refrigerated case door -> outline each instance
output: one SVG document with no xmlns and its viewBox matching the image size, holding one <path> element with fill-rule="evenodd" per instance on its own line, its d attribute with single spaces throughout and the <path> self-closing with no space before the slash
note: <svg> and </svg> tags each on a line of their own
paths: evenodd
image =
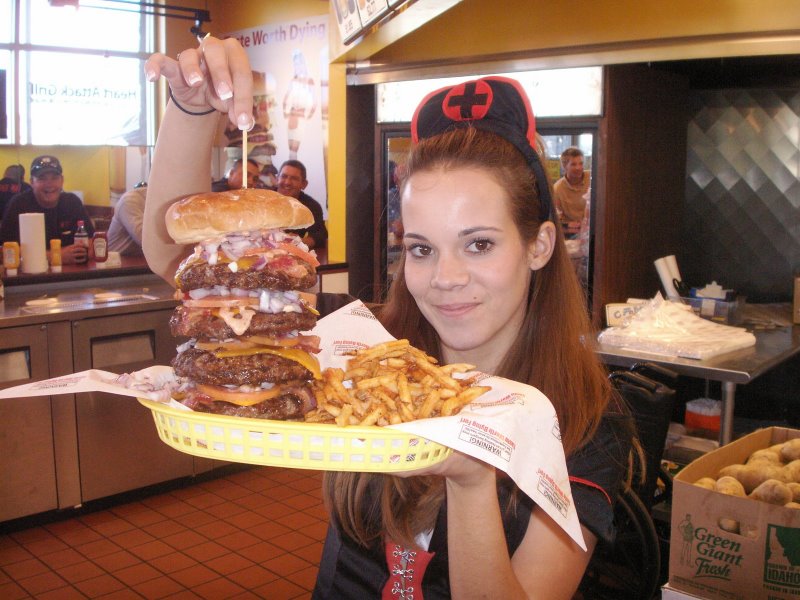
<svg viewBox="0 0 800 600">
<path fill-rule="evenodd" d="M 194 474 L 193 457 L 174 450 L 162 443 L 157 435 L 151 412 L 139 404 L 134 398 L 96 392 L 76 394 L 76 402 L 80 463 L 81 492 L 84 501 L 95 499 Z M 130 372 L 156 364 L 168 365 L 175 354 L 176 339 L 171 336 L 168 324 L 172 309 L 73 321 L 73 339 L 75 372 L 95 368 L 117 373 Z"/>
<path fill-rule="evenodd" d="M 380 184 L 374 209 L 376 238 L 374 278 L 377 284 L 376 300 L 382 299 L 398 267 L 402 248 L 402 225 L 400 221 L 399 195 L 397 191 L 396 180 L 401 173 L 408 153 L 412 147 L 409 124 L 379 124 L 377 128 L 379 144 L 376 179 Z M 552 119 L 537 126 L 545 150 L 545 167 L 552 184 L 563 175 L 559 161 L 561 152 L 570 146 L 578 146 L 584 153 L 584 167 L 591 179 L 593 160 L 597 152 L 597 123 L 589 121 L 585 123 L 559 119 Z M 591 294 L 591 264 L 593 248 L 591 218 L 594 202 L 589 200 L 585 222 L 574 232 L 568 233 L 567 248 L 579 279 L 590 300 Z M 595 192 L 591 189 L 591 199 Z"/>
<path fill-rule="evenodd" d="M 0 489 L 0 521 L 7 520 L 54 509 L 58 506 L 53 423 L 53 414 L 50 396 L 0 400 Z M 0 338 L 0 389 L 49 378 L 47 332 L 47 326 L 36 325 L 3 329 Z"/>
</svg>

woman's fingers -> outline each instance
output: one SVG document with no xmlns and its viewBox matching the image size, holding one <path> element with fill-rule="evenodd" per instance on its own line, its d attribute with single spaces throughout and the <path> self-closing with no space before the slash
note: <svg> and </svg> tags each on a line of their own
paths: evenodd
<svg viewBox="0 0 800 600">
<path fill-rule="evenodd" d="M 231 121 L 241 129 L 251 129 L 254 122 L 253 118 L 252 73 L 247 55 L 243 47 L 233 38 L 222 40 L 207 35 L 199 47 L 181 51 L 176 60 L 159 53 L 154 54 L 144 63 L 147 80 L 154 82 L 161 76 L 166 77 L 176 101 L 186 104 L 185 108 L 201 111 L 209 106 L 228 114 Z"/>
<path fill-rule="evenodd" d="M 252 111 L 253 100 L 252 95 L 252 72 L 246 52 L 236 39 L 232 38 L 221 40 L 208 36 L 203 40 L 201 47 L 207 70 L 213 83 L 214 94 L 226 103 L 226 110 L 232 122 L 237 124 L 240 129 L 249 129 L 253 124 Z"/>
<path fill-rule="evenodd" d="M 182 76 L 187 86 L 192 87 L 197 87 L 203 82 L 204 76 L 202 70 L 202 55 L 198 49 L 188 49 L 178 53 L 178 62 Z"/>
</svg>

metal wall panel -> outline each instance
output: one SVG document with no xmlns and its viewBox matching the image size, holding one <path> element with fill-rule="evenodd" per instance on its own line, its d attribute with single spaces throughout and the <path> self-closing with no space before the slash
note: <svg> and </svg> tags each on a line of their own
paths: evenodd
<svg viewBox="0 0 800 600">
<path fill-rule="evenodd" d="M 683 278 L 692 285 L 702 285 L 712 280 L 745 294 L 749 301 L 789 301 L 793 271 L 800 269 L 800 111 L 800 93 L 796 90 L 764 89 L 729 89 L 692 92 L 693 113 L 688 131 L 686 195 L 684 217 L 684 242 L 679 261 Z"/>
</svg>

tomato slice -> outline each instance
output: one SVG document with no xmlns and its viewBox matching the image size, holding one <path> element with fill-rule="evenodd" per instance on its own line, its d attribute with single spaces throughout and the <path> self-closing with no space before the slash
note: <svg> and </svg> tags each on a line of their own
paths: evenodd
<svg viewBox="0 0 800 600">
<path fill-rule="evenodd" d="M 253 392 L 246 392 L 234 391 L 224 387 L 204 384 L 196 384 L 197 391 L 206 395 L 215 400 L 219 400 L 228 402 L 242 406 L 250 406 L 278 396 L 281 391 L 280 385 L 267 390 L 260 390 Z"/>
<path fill-rule="evenodd" d="M 315 267 L 320 264 L 314 255 L 301 249 L 293 244 L 281 243 L 277 246 L 283 250 L 300 258 Z"/>
<path fill-rule="evenodd" d="M 315 267 L 320 265 L 315 255 L 303 250 L 297 246 L 290 243 L 282 242 L 277 244 L 277 248 L 284 251 L 289 254 L 297 256 Z M 249 248 L 242 253 L 242 256 L 248 256 L 269 253 L 272 249 L 264 247 L 260 247 L 256 248 Z"/>
</svg>

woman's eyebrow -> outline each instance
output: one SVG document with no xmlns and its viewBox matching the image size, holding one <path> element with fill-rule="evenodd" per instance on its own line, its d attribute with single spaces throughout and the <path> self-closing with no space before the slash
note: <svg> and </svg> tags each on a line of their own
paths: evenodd
<svg viewBox="0 0 800 600">
<path fill-rule="evenodd" d="M 458 234 L 459 237 L 467 237 L 476 233 L 485 232 L 502 232 L 502 229 L 494 226 L 476 226 L 460 231 Z M 411 238 L 424 241 L 428 241 L 427 237 L 423 235 L 411 232 L 404 232 L 404 238 Z"/>
<path fill-rule="evenodd" d="M 459 237 L 464 237 L 472 235 L 476 233 L 489 231 L 494 232 L 499 232 L 503 231 L 500 228 L 491 226 L 477 226 L 471 228 L 465 229 L 458 233 Z"/>
</svg>

